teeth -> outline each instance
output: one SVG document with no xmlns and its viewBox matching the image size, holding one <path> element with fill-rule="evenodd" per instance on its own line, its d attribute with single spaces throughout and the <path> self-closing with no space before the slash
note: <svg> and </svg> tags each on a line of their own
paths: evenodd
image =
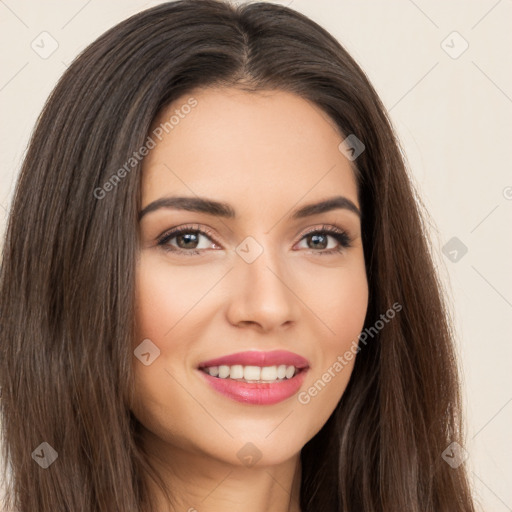
<svg viewBox="0 0 512 512">
<path fill-rule="evenodd" d="M 225 365 L 221 365 L 220 367 L 219 365 L 219 370 L 218 377 L 221 378 L 227 378 L 230 374 L 230 367 Z"/>
<path fill-rule="evenodd" d="M 286 373 L 285 375 L 287 379 L 288 379 L 292 378 L 295 372 L 295 368 L 292 366 L 288 366 L 286 369 Z"/>
<path fill-rule="evenodd" d="M 230 378 L 235 379 L 239 379 L 244 378 L 244 372 L 245 374 L 244 367 L 241 365 L 233 365 L 230 369 Z"/>
<path fill-rule="evenodd" d="M 248 366 L 244 367 L 240 367 L 243 368 L 243 373 L 242 377 L 246 380 L 256 380 L 254 381 L 260 380 L 261 376 L 262 370 L 260 367 L 256 366 Z M 232 367 L 230 374 L 230 378 L 234 379 L 238 378 L 242 378 L 235 376 L 232 372 L 232 371 L 234 367 Z M 267 379 L 263 379 L 262 377 L 262 380 L 269 380 Z"/>
<path fill-rule="evenodd" d="M 272 381 L 277 379 L 277 369 L 276 365 L 271 367 L 263 367 L 261 370 L 261 377 L 260 375 L 261 380 L 268 380 Z"/>
<path fill-rule="evenodd" d="M 235 365 L 231 366 L 223 365 L 204 368 L 203 371 L 214 377 L 223 378 L 221 379 L 230 378 L 236 380 L 243 380 L 251 382 L 271 382 L 285 379 L 290 379 L 297 373 L 297 369 L 293 366 L 282 365 L 265 367 Z"/>
</svg>

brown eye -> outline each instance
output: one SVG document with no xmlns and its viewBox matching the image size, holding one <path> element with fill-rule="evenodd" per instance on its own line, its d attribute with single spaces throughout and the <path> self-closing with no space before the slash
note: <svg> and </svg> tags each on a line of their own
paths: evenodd
<svg viewBox="0 0 512 512">
<path fill-rule="evenodd" d="M 347 233 L 337 228 L 323 227 L 322 229 L 318 229 L 307 232 L 302 238 L 301 241 L 306 239 L 307 248 L 319 253 L 320 254 L 327 254 L 338 253 L 351 246 L 351 241 L 352 241 Z M 334 247 L 328 248 L 329 244 L 329 238 L 335 239 L 338 243 L 338 247 Z"/>
<path fill-rule="evenodd" d="M 193 255 L 200 254 L 200 252 L 209 248 L 208 246 L 214 245 L 216 249 L 220 247 L 213 241 L 211 236 L 208 231 L 195 228 L 190 226 L 186 226 L 170 230 L 158 240 L 158 246 L 160 246 L 167 251 Z M 208 239 L 211 243 L 204 242 L 204 247 L 198 247 L 202 240 L 203 239 Z M 176 239 L 176 243 L 169 243 L 175 239 Z"/>
<path fill-rule="evenodd" d="M 190 232 L 171 237 L 176 238 L 178 247 L 185 249 L 195 249 L 199 241 L 200 235 L 196 232 Z"/>
</svg>

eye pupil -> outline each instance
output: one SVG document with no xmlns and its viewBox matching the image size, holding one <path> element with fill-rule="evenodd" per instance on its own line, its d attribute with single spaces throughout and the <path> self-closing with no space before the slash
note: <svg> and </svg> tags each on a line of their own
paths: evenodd
<svg viewBox="0 0 512 512">
<path fill-rule="evenodd" d="M 322 238 L 324 239 L 324 243 L 323 244 L 321 243 L 319 244 L 323 247 L 320 248 L 326 248 L 327 245 L 326 244 L 327 236 L 325 235 L 317 234 L 310 235 L 310 237 L 313 240 L 318 241 L 318 238 Z M 315 243 L 314 247 L 318 249 L 319 245 Z"/>
<path fill-rule="evenodd" d="M 190 245 L 186 245 L 188 241 L 196 244 L 198 243 L 197 239 L 198 235 L 197 233 L 185 233 L 187 234 L 183 234 L 176 236 L 177 244 L 180 248 L 188 249 L 186 248 L 193 248 L 195 247 L 190 247 Z M 185 245 L 181 244 L 180 241 L 182 239 L 186 239 Z M 196 239 L 194 240 L 190 240 L 191 237 Z"/>
</svg>

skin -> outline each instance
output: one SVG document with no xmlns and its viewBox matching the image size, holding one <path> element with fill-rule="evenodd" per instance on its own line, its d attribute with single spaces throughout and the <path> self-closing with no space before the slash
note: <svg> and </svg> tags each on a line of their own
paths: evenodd
<svg viewBox="0 0 512 512">
<path fill-rule="evenodd" d="M 300 404 L 297 395 L 273 405 L 242 404 L 221 395 L 206 384 L 196 368 L 201 361 L 246 350 L 290 350 L 308 359 L 310 367 L 300 391 L 308 390 L 355 341 L 362 329 L 369 299 L 359 215 L 345 208 L 291 221 L 293 209 L 337 195 L 346 196 L 360 209 L 354 172 L 349 161 L 337 148 L 344 137 L 323 110 L 295 95 L 280 91 L 249 93 L 233 88 L 197 90 L 176 100 L 153 122 L 156 127 L 192 96 L 199 102 L 145 157 L 142 176 L 142 208 L 164 196 L 199 196 L 229 203 L 236 210 L 237 219 L 225 219 L 207 214 L 163 208 L 145 214 L 140 221 L 140 249 L 136 281 L 137 333 L 133 348 L 148 338 L 160 349 L 160 355 L 147 367 L 134 358 L 136 399 L 131 409 L 143 426 L 143 444 L 176 498 L 176 510 L 269 512 L 299 511 L 300 450 L 325 424 L 344 392 L 354 365 L 353 359 L 307 404 Z M 199 255 L 177 254 L 158 246 L 158 241 L 169 229 L 190 224 L 208 228 L 216 239 L 201 234 L 191 242 L 177 236 L 167 242 L 167 247 L 201 251 Z M 349 233 L 351 246 L 330 254 L 320 254 L 341 245 L 329 232 L 316 242 L 303 234 L 307 229 L 335 226 Z M 250 235 L 264 251 L 249 264 L 235 250 Z M 256 446 L 262 458 L 250 468 L 236 454 L 248 442 Z M 160 511 L 173 510 L 150 480 Z"/>
</svg>

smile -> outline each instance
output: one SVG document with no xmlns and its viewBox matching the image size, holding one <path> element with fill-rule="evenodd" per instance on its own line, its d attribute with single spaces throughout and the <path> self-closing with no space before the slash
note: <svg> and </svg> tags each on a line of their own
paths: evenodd
<svg viewBox="0 0 512 512">
<path fill-rule="evenodd" d="M 231 379 L 244 382 L 271 382 L 280 381 L 293 378 L 299 370 L 294 365 L 265 366 L 267 367 L 234 365 L 232 366 L 223 365 L 219 366 L 212 366 L 201 369 L 211 376 L 223 379 Z"/>
<path fill-rule="evenodd" d="M 212 389 L 233 400 L 247 404 L 262 405 L 269 405 L 277 403 L 291 397 L 299 391 L 309 367 L 308 361 L 299 355 L 285 351 L 273 351 L 269 352 L 249 351 L 230 355 L 201 363 L 198 367 L 199 372 Z"/>
</svg>

